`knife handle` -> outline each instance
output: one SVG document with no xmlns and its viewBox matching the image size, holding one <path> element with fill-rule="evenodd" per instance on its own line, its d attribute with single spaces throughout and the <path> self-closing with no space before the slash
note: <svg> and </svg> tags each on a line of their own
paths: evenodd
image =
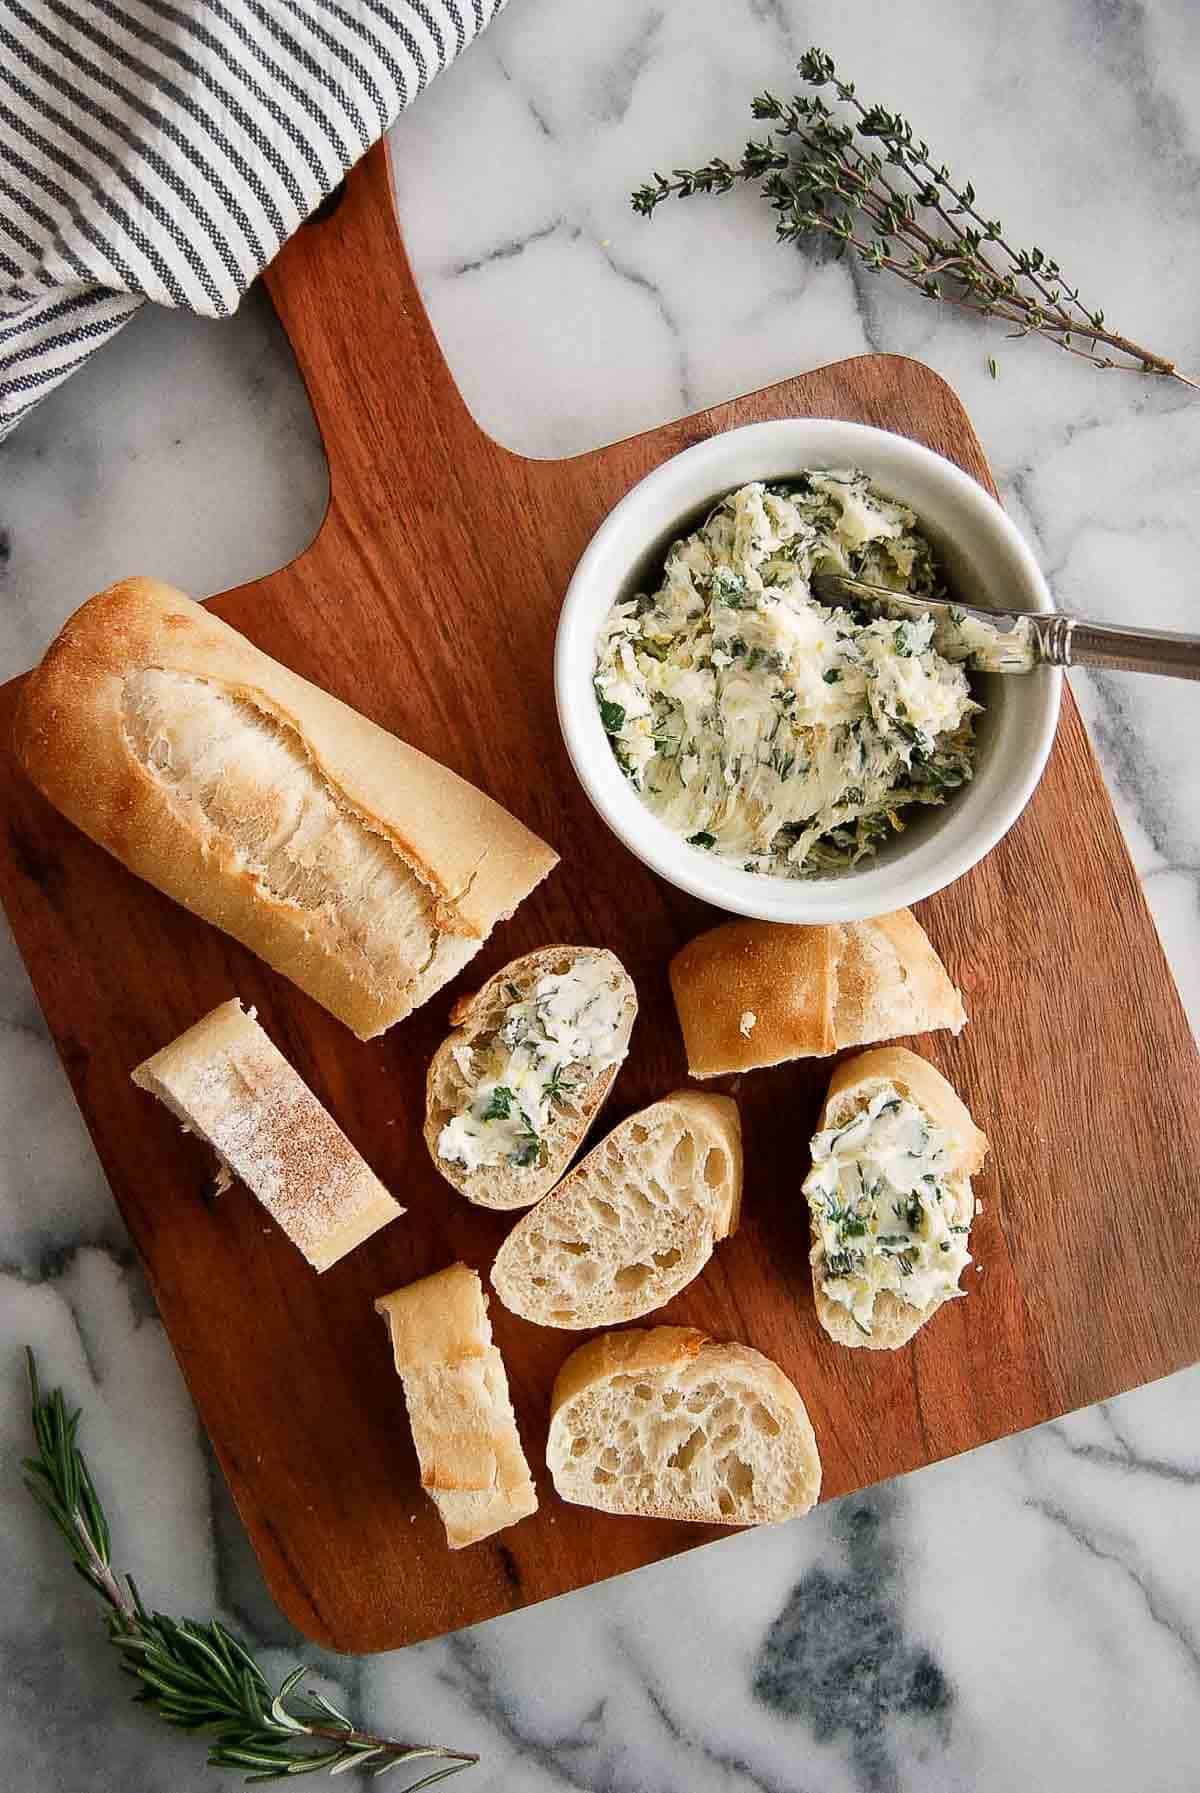
<svg viewBox="0 0 1200 1793">
<path fill-rule="evenodd" d="M 1152 631 L 1090 622 L 1059 614 L 1031 616 L 1040 663 L 1062 667 L 1085 666 L 1139 672 L 1200 680 L 1200 636 L 1164 631 Z"/>
</svg>

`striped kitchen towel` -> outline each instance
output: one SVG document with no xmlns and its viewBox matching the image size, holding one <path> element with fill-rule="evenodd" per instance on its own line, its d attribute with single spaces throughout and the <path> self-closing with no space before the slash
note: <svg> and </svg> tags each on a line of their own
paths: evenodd
<svg viewBox="0 0 1200 1793">
<path fill-rule="evenodd" d="M 161 0 L 0 0 L 0 438 L 127 321 L 146 299 L 216 317 L 230 316 L 255 277 L 401 111 L 501 8 L 502 0 Z"/>
</svg>

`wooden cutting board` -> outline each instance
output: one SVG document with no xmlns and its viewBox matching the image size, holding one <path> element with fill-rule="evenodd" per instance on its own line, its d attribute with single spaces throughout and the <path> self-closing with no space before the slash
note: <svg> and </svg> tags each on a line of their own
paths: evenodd
<svg viewBox="0 0 1200 1793">
<path fill-rule="evenodd" d="M 381 1039 L 366 1045 L 242 949 L 133 877 L 59 818 L 17 772 L 8 745 L 16 685 L 0 691 L 0 894 L 112 1187 L 143 1259 L 172 1342 L 277 1601 L 304 1633 L 335 1649 L 366 1653 L 425 1638 L 708 1542 L 715 1529 L 607 1517 L 557 1501 L 543 1466 L 549 1388 L 576 1337 L 523 1323 L 493 1301 L 493 1317 L 542 1504 L 536 1518 L 455 1555 L 420 1489 L 399 1387 L 373 1297 L 461 1257 L 485 1273 L 510 1219 L 466 1204 L 435 1173 L 419 1135 L 425 1066 L 446 1025 L 451 989 Z M 1184 1016 L 1075 707 L 1067 695 L 1057 744 L 1037 797 L 1008 839 L 968 876 L 922 907 L 921 918 L 967 998 L 969 1029 L 916 1042 L 959 1087 L 993 1142 L 972 1242 L 983 1273 L 907 1350 L 885 1356 L 831 1346 L 813 1320 L 801 1178 L 829 1065 L 787 1065 L 740 1080 L 748 1173 L 741 1229 L 663 1317 L 750 1342 L 777 1360 L 803 1391 L 820 1444 L 826 1497 L 840 1495 L 1143 1383 L 1200 1357 L 1196 1207 L 1200 1158 L 1200 1069 Z M 269 652 L 479 784 L 557 846 L 563 865 L 498 932 L 456 987 L 470 987 L 510 957 L 550 941 L 605 943 L 620 955 L 638 983 L 642 1014 L 605 1120 L 611 1124 L 686 1078 L 665 972 L 671 953 L 715 916 L 646 872 L 603 828 L 571 776 L 553 712 L 551 650 L 559 603 L 578 555 L 606 511 L 645 472 L 683 447 L 739 423 L 799 414 L 864 420 L 925 442 L 994 490 L 982 450 L 954 393 L 920 363 L 878 355 L 847 361 L 572 461 L 532 462 L 497 447 L 470 419 L 444 365 L 400 248 L 382 150 L 359 166 L 334 214 L 299 233 L 268 278 L 324 432 L 333 496 L 318 540 L 288 568 L 214 599 L 214 608 Z M 213 1202 L 207 1153 L 128 1080 L 135 1063 L 236 991 L 260 1018 L 409 1213 L 318 1280 L 241 1187 Z"/>
</svg>

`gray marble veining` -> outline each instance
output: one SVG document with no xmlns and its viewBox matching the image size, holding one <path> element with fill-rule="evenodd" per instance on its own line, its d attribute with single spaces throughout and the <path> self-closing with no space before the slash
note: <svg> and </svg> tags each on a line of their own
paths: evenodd
<svg viewBox="0 0 1200 1793">
<path fill-rule="evenodd" d="M 401 215 L 414 265 L 452 367 L 483 426 L 527 454 L 565 454 L 842 355 L 873 348 L 922 356 L 964 396 L 1014 513 L 1067 605 L 1103 617 L 1193 628 L 1200 545 L 1200 401 L 1128 375 L 1099 375 L 1036 342 L 1017 343 L 838 262 L 781 250 L 751 194 L 634 219 L 626 195 L 653 168 L 741 146 L 748 95 L 787 83 L 789 63 L 812 39 L 828 45 L 867 95 L 904 108 L 1015 231 L 1050 248 L 1125 329 L 1200 367 L 1199 15 L 1189 0 L 1109 5 L 1096 0 L 938 0 L 845 10 L 831 0 L 513 1 L 507 13 L 398 125 L 392 140 Z M 385 1729 L 480 1749 L 483 1763 L 461 1786 L 512 1793 L 1009 1793 L 1015 1786 L 1085 1793 L 1194 1793 L 1200 1712 L 1200 1371 L 831 1506 L 782 1531 L 755 1533 L 429 1646 L 358 1662 L 305 1653 L 366 1719 Z M 181 1793 L 238 1784 L 204 1770 L 201 1749 L 130 1708 L 85 1595 L 17 1482 L 27 1423 L 18 1346 L 26 1341 L 87 1410 L 86 1445 L 114 1511 L 118 1556 L 163 1607 L 228 1615 L 281 1671 L 301 1647 L 269 1600 L 198 1426 L 8 936 L 0 955 L 0 1783 L 18 1793 Z M 228 326 L 145 314 L 0 449 L 0 675 L 21 670 L 83 595 L 129 570 L 152 571 L 202 595 L 270 570 L 310 540 L 326 504 L 326 471 L 300 384 L 268 307 L 257 295 Z M 1192 1022 L 1200 1027 L 1200 795 L 1194 691 L 1107 676 L 1075 684 Z"/>
</svg>

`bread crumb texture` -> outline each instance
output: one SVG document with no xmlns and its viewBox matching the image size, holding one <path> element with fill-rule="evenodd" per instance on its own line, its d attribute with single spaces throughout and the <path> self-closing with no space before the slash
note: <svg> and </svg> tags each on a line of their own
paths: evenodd
<svg viewBox="0 0 1200 1793">
<path fill-rule="evenodd" d="M 690 1329 L 660 1328 L 645 1332 L 610 1335 L 581 1348 L 560 1373 L 547 1453 L 555 1484 L 562 1497 L 611 1512 L 740 1525 L 781 1521 L 806 1512 L 815 1502 L 820 1488 L 820 1467 L 813 1434 L 801 1397 L 774 1364 L 747 1346 L 715 1344 Z"/>
<path fill-rule="evenodd" d="M 637 1318 L 663 1306 L 701 1271 L 718 1240 L 732 1230 L 740 1200 L 741 1172 L 740 1135 L 736 1108 L 730 1098 L 687 1093 L 665 1099 L 621 1123 L 536 1209 L 517 1224 L 499 1251 L 491 1274 L 494 1287 L 508 1308 L 540 1324 L 579 1329 Z"/>
</svg>

